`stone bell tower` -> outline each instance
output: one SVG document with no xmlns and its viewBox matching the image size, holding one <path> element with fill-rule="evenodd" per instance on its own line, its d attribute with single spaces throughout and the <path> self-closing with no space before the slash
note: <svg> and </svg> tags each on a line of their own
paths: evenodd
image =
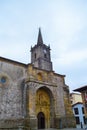
<svg viewBox="0 0 87 130">
<path fill-rule="evenodd" d="M 52 64 L 50 54 L 50 46 L 45 45 L 43 42 L 43 41 L 40 28 L 39 27 L 38 39 L 37 40 L 37 44 L 33 47 L 31 47 L 31 62 L 34 66 L 35 67 L 43 70 L 52 71 L 53 69 L 52 68 Z"/>
</svg>

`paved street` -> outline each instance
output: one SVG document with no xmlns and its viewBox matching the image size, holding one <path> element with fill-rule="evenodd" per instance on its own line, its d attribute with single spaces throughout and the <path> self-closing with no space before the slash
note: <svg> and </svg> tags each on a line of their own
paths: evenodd
<svg viewBox="0 0 87 130">
<path fill-rule="evenodd" d="M 64 129 L 56 129 L 59 130 L 86 130 L 83 128 L 84 129 L 78 128 L 66 128 Z"/>
<path fill-rule="evenodd" d="M 63 129 L 56 129 L 59 130 L 84 130 L 86 129 L 78 128 L 67 128 Z"/>
<path fill-rule="evenodd" d="M 42 130 L 86 130 L 83 128 L 84 129 L 80 128 L 70 128 L 58 129 L 50 128 L 48 129 L 39 129 Z"/>
</svg>

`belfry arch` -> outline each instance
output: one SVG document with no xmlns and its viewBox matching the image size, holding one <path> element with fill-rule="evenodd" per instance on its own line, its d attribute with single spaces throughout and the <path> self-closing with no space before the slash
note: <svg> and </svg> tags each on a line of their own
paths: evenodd
<svg viewBox="0 0 87 130">
<path fill-rule="evenodd" d="M 36 92 L 36 110 L 37 120 L 37 124 L 38 128 L 49 128 L 54 126 L 54 121 L 53 123 L 54 117 L 54 103 L 53 96 L 51 90 L 44 86 L 44 87 L 39 88 Z"/>
</svg>

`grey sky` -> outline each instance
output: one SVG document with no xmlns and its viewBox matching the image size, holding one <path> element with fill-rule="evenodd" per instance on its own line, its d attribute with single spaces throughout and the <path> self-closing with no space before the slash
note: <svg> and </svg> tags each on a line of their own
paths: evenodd
<svg viewBox="0 0 87 130">
<path fill-rule="evenodd" d="M 45 1 L 37 0 L 38 1 L 32 0 L 1 0 L 0 3 L 0 56 L 4 57 L 21 62 L 26 63 L 30 63 L 30 51 L 31 45 L 33 46 L 36 44 L 37 40 L 38 32 L 38 28 L 41 27 L 43 39 L 44 43 L 48 45 L 50 44 L 51 50 L 51 54 L 53 65 L 55 72 L 61 74 L 65 74 L 66 76 L 65 80 L 67 85 L 69 85 L 71 91 L 76 88 L 87 84 L 87 0 L 43 0 Z"/>
</svg>

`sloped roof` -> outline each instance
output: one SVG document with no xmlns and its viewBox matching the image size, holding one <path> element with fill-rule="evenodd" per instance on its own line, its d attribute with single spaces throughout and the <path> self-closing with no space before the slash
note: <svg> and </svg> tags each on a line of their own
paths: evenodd
<svg viewBox="0 0 87 130">
<path fill-rule="evenodd" d="M 27 67 L 27 64 L 26 64 L 16 61 L 6 58 L 2 57 L 0 57 L 0 61 L 9 63 L 17 65 L 20 65 L 24 67 Z"/>
<path fill-rule="evenodd" d="M 78 88 L 72 91 L 74 91 L 81 92 L 85 90 L 87 90 L 87 85 L 84 86 L 79 88 Z"/>
</svg>

